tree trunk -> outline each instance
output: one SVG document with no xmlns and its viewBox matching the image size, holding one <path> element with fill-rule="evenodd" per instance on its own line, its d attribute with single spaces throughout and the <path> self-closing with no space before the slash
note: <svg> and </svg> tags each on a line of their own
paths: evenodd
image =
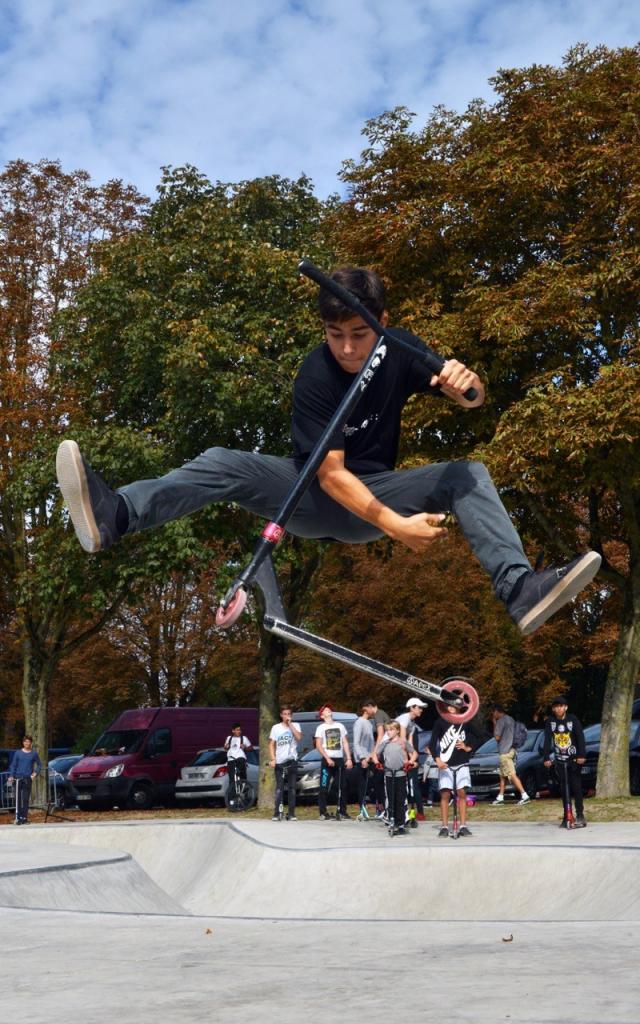
<svg viewBox="0 0 640 1024">
<path fill-rule="evenodd" d="M 275 795 L 275 773 L 269 765 L 269 736 L 272 726 L 279 721 L 279 702 L 280 682 L 286 656 L 286 647 L 283 641 L 261 627 L 260 654 L 262 683 L 260 693 L 259 716 L 259 735 L 260 763 L 258 809 L 262 811 L 273 811 Z"/>
<path fill-rule="evenodd" d="M 47 657 L 36 651 L 33 641 L 30 637 L 25 637 L 22 644 L 23 664 L 23 674 L 22 693 L 25 721 L 25 733 L 33 736 L 33 749 L 38 752 L 43 766 L 43 773 L 35 783 L 32 792 L 32 802 L 46 807 L 47 798 L 45 770 L 48 762 L 49 740 L 48 715 L 48 702 L 51 682 L 58 659 L 52 655 Z"/>
<path fill-rule="evenodd" d="M 630 574 L 624 598 L 624 607 L 619 638 L 615 654 L 609 669 L 604 699 L 597 781 L 597 797 L 614 798 L 629 795 L 629 725 L 636 685 L 640 674 L 640 563 L 630 567 Z"/>
</svg>

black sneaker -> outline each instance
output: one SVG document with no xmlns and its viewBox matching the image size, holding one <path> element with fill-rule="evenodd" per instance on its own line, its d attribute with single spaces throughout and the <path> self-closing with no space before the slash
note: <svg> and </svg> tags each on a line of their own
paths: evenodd
<svg viewBox="0 0 640 1024">
<path fill-rule="evenodd" d="M 461 837 L 465 837 L 472 836 L 473 834 L 469 828 L 465 826 L 462 826 L 459 831 L 458 835 Z"/>
<path fill-rule="evenodd" d="M 123 535 L 117 525 L 117 513 L 121 497 L 106 485 L 99 475 L 95 473 L 84 459 L 76 442 L 72 440 L 66 440 L 59 445 L 56 461 L 56 469 L 59 485 L 79 542 L 85 551 L 92 553 L 108 548 Z"/>
<path fill-rule="evenodd" d="M 406 835 L 405 828 L 403 827 L 400 827 L 393 829 L 392 835 L 395 836 L 402 836 Z"/>
<path fill-rule="evenodd" d="M 443 838 L 448 838 L 449 836 L 449 831 L 448 827 L 444 826 L 442 826 L 439 831 L 438 833 L 438 837 Z"/>
<path fill-rule="evenodd" d="M 601 556 L 595 552 L 589 551 L 560 568 L 550 568 L 536 572 L 532 571 L 524 573 L 517 581 L 506 603 L 507 611 L 524 635 L 530 635 L 573 598 L 594 578 L 601 564 Z"/>
<path fill-rule="evenodd" d="M 286 819 L 288 821 L 296 821 L 298 820 L 296 816 L 297 815 L 293 815 L 287 814 Z"/>
<path fill-rule="evenodd" d="M 583 815 L 578 815 L 575 820 L 574 827 L 578 828 L 582 828 L 587 827 L 587 822 Z"/>
<path fill-rule="evenodd" d="M 319 819 L 322 820 L 331 820 L 332 816 L 326 813 L 322 813 L 320 814 L 319 815 Z"/>
<path fill-rule="evenodd" d="M 560 823 L 558 827 L 561 828 L 568 829 L 574 825 L 570 826 L 568 821 L 565 819 Z"/>
</svg>

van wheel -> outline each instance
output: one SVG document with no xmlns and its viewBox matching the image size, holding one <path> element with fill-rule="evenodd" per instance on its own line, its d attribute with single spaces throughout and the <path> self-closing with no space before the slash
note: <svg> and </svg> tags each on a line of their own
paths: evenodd
<svg viewBox="0 0 640 1024">
<path fill-rule="evenodd" d="M 153 795 L 151 789 L 147 784 L 141 783 L 136 783 L 131 789 L 128 800 L 128 807 L 133 810 L 147 810 L 153 805 Z"/>
</svg>

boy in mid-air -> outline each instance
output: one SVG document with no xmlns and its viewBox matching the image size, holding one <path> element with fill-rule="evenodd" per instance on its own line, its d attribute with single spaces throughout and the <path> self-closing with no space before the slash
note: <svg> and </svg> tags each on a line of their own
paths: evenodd
<svg viewBox="0 0 640 1024">
<path fill-rule="evenodd" d="M 439 374 L 431 373 L 419 356 L 426 346 L 410 332 L 397 328 L 389 332 L 411 345 L 417 355 L 385 340 L 382 363 L 346 422 L 333 429 L 323 463 L 286 527 L 292 535 L 361 544 L 386 535 L 419 552 L 447 534 L 442 521 L 450 511 L 492 581 L 494 591 L 524 635 L 532 633 L 594 578 L 602 558 L 590 550 L 562 567 L 533 571 L 518 535 L 484 466 L 479 461 L 442 463 L 396 471 L 402 412 L 409 397 L 417 393 L 436 399 L 448 398 L 469 411 L 482 405 L 486 394 L 479 376 L 456 359 L 447 360 Z M 57 466 L 59 484 L 81 545 L 89 552 L 103 551 L 126 534 L 157 526 L 214 502 L 233 502 L 263 518 L 273 519 L 353 380 L 378 340 L 375 331 L 330 293 L 320 289 L 319 304 L 325 338 L 303 361 L 294 384 L 291 458 L 213 447 L 159 479 L 137 481 L 112 491 L 92 469 L 73 440 L 65 440 L 58 449 Z M 373 270 L 347 267 L 333 273 L 333 278 L 355 295 L 385 328 L 388 322 L 383 282 Z M 472 387 L 477 395 L 471 402 L 463 396 Z"/>
</svg>

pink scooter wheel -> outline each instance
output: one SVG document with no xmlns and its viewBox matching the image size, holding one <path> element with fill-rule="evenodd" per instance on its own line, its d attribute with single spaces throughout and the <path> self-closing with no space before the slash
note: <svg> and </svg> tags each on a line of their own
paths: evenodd
<svg viewBox="0 0 640 1024">
<path fill-rule="evenodd" d="M 479 709 L 480 703 L 479 697 L 475 689 L 468 680 L 460 677 L 449 677 L 440 684 L 447 692 L 462 698 L 464 703 L 456 713 L 448 712 L 448 705 L 441 701 L 436 701 L 436 708 L 443 719 L 454 724 L 462 724 L 468 721 L 476 715 Z"/>
<path fill-rule="evenodd" d="M 243 612 L 247 601 L 247 593 L 243 588 L 239 588 L 234 595 L 229 603 L 226 607 L 219 606 L 216 613 L 216 625 L 221 628 L 226 629 L 230 627 L 239 619 Z"/>
</svg>

